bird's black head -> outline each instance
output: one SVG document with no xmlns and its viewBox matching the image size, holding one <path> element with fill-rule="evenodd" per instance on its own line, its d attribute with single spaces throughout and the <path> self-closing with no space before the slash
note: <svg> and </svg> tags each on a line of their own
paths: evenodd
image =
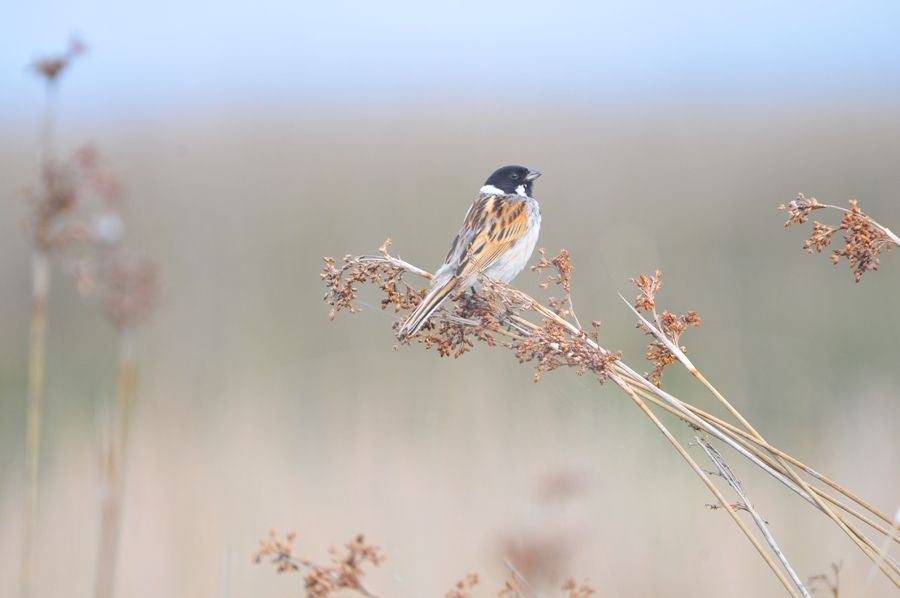
<svg viewBox="0 0 900 598">
<path fill-rule="evenodd" d="M 539 171 L 520 166 L 512 165 L 500 168 L 493 173 L 485 182 L 482 192 L 496 193 L 498 190 L 505 194 L 516 194 L 531 197 L 533 181 L 541 175 Z"/>
</svg>

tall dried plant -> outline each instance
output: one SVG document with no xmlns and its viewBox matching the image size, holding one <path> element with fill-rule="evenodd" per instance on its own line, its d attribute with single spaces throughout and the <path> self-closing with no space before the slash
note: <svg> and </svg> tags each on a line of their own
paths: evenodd
<svg viewBox="0 0 900 598">
<path fill-rule="evenodd" d="M 99 441 L 101 519 L 97 553 L 94 595 L 99 598 L 109 598 L 113 596 L 121 533 L 127 463 L 139 370 L 135 346 L 136 330 L 151 314 L 157 302 L 159 291 L 158 269 L 154 262 L 128 249 L 125 243 L 122 190 L 117 178 L 101 161 L 96 152 L 89 152 L 84 159 L 92 187 L 99 196 L 101 208 L 92 218 L 77 256 L 70 258 L 68 265 L 80 293 L 98 307 L 117 333 L 118 341 L 116 388 L 112 405 L 104 411 Z"/>
<path fill-rule="evenodd" d="M 556 285 L 564 296 L 550 299 L 545 304 L 510 286 L 484 279 L 480 292 L 460 295 L 445 304 L 415 338 L 400 338 L 401 344 L 416 342 L 445 356 L 461 357 L 477 342 L 510 350 L 520 362 L 534 365 L 536 382 L 543 373 L 564 367 L 574 368 L 578 375 L 593 374 L 600 383 L 612 380 L 657 428 L 716 499 L 716 506 L 728 514 L 790 596 L 809 596 L 809 592 L 775 540 L 775 536 L 751 505 L 748 494 L 718 450 L 712 449 L 711 441 L 722 443 L 784 485 L 834 523 L 896 587 L 900 588 L 900 565 L 868 535 L 872 531 L 894 543 L 893 530 L 898 524 L 870 503 L 785 452 L 771 445 L 689 360 L 680 339 L 688 327 L 699 325 L 699 317 L 693 311 L 680 316 L 657 308 L 657 295 L 662 286 L 661 273 L 640 276 L 633 280 L 639 292 L 633 304 L 625 300 L 637 319 L 637 327 L 652 337 L 646 355 L 653 366 L 653 374 L 641 375 L 624 361 L 621 354 L 602 346 L 596 321 L 587 330 L 581 326 L 573 311 L 571 274 L 573 270 L 569 254 L 564 251 L 549 261 L 543 254 L 534 270 L 551 272 L 542 285 Z M 360 285 L 373 284 L 383 292 L 381 307 L 401 313 L 415 308 L 426 292 L 404 279 L 407 273 L 431 279 L 428 272 L 388 253 L 389 240 L 376 256 L 346 256 L 341 263 L 326 257 L 322 276 L 332 319 L 339 311 L 359 312 L 355 304 Z M 703 389 L 728 410 L 732 422 L 718 418 L 662 389 L 662 370 L 676 362 L 686 368 Z M 675 416 L 703 435 L 702 447 L 739 500 L 732 503 L 691 455 L 687 447 L 678 441 L 651 406 Z M 747 524 L 740 512 L 752 514 L 752 524 Z"/>
<path fill-rule="evenodd" d="M 65 52 L 58 55 L 40 58 L 32 64 L 33 71 L 43 80 L 45 87 L 45 104 L 40 147 L 40 173 L 38 187 L 28 193 L 29 208 L 28 225 L 31 248 L 31 316 L 29 341 L 26 407 L 25 492 L 23 501 L 22 538 L 19 593 L 22 598 L 28 598 L 33 594 L 37 529 L 38 495 L 45 384 L 48 302 L 51 284 L 50 254 L 65 241 L 66 234 L 60 227 L 60 220 L 76 206 L 77 197 L 69 168 L 57 161 L 55 149 L 55 125 L 59 80 L 74 60 L 85 51 L 85 47 L 77 38 L 73 38 Z"/>
<path fill-rule="evenodd" d="M 85 46 L 75 38 L 65 53 L 37 61 L 33 68 L 46 82 L 47 105 L 42 129 L 41 184 L 28 194 L 29 208 L 28 224 L 33 248 L 33 300 L 27 413 L 26 492 L 24 503 L 20 597 L 27 598 L 33 594 L 37 505 L 46 354 L 47 302 L 50 284 L 50 255 L 60 254 L 80 293 L 98 306 L 117 332 L 119 341 L 117 382 L 114 398 L 100 444 L 101 526 L 95 582 L 95 595 L 104 598 L 112 596 L 121 525 L 126 460 L 138 373 L 134 344 L 135 328 L 146 319 L 155 305 L 158 292 L 158 278 L 156 264 L 125 247 L 122 188 L 117 177 L 102 161 L 98 152 L 90 146 L 81 147 L 66 159 L 58 159 L 55 149 L 55 107 L 59 78 L 74 59 L 85 51 Z"/>
<path fill-rule="evenodd" d="M 843 233 L 843 247 L 833 250 L 829 257 L 834 265 L 838 265 L 842 258 L 846 260 L 853 271 L 855 281 L 859 283 L 866 272 L 877 270 L 880 263 L 878 255 L 900 246 L 900 238 L 888 228 L 877 222 L 861 210 L 856 199 L 849 199 L 849 208 L 818 202 L 816 198 L 799 193 L 795 199 L 779 206 L 779 210 L 788 211 L 789 218 L 784 227 L 807 222 L 812 212 L 819 210 L 832 210 L 842 213 L 841 221 L 835 225 L 829 225 L 813 220 L 811 234 L 803 243 L 803 248 L 809 253 L 821 253 L 831 245 L 834 236 L 839 233 Z"/>
</svg>

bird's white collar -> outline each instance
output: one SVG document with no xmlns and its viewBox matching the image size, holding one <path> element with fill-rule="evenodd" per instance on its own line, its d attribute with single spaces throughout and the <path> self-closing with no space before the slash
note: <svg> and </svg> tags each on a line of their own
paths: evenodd
<svg viewBox="0 0 900 598">
<path fill-rule="evenodd" d="M 493 195 L 506 195 L 508 194 L 497 187 L 493 185 L 484 185 L 480 190 L 480 194 Z M 516 188 L 515 194 L 524 197 L 529 197 L 526 192 L 524 185 L 521 185 Z"/>
</svg>

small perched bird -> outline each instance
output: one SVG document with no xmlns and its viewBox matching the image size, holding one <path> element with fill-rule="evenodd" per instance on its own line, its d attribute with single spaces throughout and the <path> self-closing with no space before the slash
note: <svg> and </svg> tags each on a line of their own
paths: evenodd
<svg viewBox="0 0 900 598">
<path fill-rule="evenodd" d="M 502 282 L 511 282 L 528 262 L 537 242 L 541 221 L 540 209 L 537 201 L 531 197 L 533 181 L 542 174 L 538 171 L 515 165 L 499 168 L 487 179 L 478 196 L 467 212 L 462 226 L 452 243 L 444 264 L 436 271 L 429 293 L 399 328 L 398 335 L 401 339 L 416 334 L 445 299 L 453 293 L 468 290 L 483 276 Z"/>
</svg>

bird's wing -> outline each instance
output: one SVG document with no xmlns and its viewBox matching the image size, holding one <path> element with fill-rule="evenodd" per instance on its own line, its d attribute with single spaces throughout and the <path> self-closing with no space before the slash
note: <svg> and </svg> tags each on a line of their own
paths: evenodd
<svg viewBox="0 0 900 598">
<path fill-rule="evenodd" d="M 462 227 L 454 241 L 446 263 L 456 263 L 456 275 L 463 279 L 467 279 L 487 269 L 492 265 L 527 232 L 528 226 L 527 207 L 525 201 L 514 196 L 492 195 L 480 195 L 470 208 Z"/>
</svg>

